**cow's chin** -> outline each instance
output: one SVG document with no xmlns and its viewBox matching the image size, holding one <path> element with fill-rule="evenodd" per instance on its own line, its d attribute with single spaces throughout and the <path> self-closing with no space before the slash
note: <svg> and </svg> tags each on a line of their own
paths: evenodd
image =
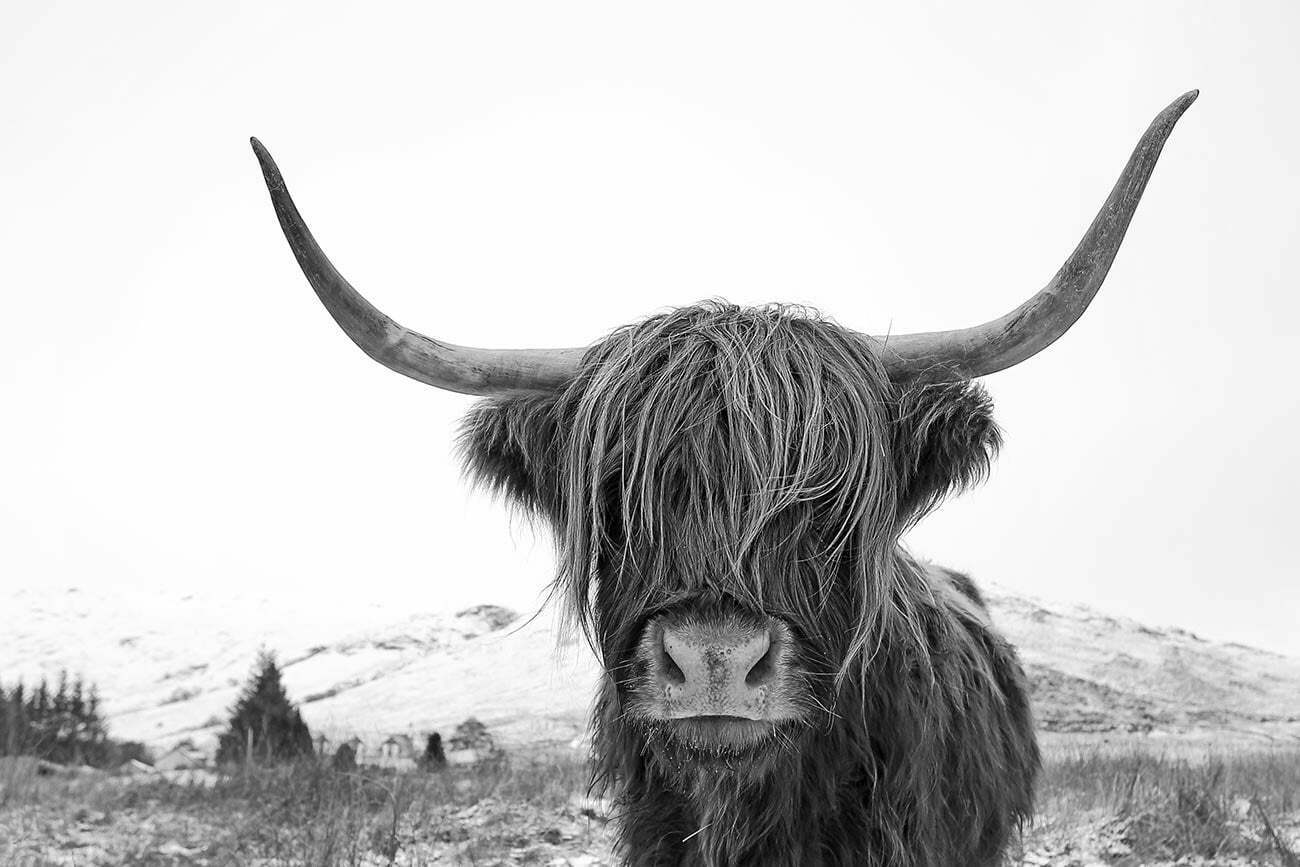
<svg viewBox="0 0 1300 867">
<path fill-rule="evenodd" d="M 676 719 L 656 720 L 650 723 L 656 735 L 675 751 L 685 752 L 702 760 L 712 758 L 727 760 L 757 754 L 769 754 L 780 751 L 791 746 L 792 721 L 755 720 L 729 716 L 699 716 Z"/>
</svg>

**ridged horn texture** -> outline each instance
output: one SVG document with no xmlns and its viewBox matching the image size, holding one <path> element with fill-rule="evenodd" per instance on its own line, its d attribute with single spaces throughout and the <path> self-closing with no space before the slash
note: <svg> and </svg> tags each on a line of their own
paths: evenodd
<svg viewBox="0 0 1300 867">
<path fill-rule="evenodd" d="M 262 168 L 271 199 L 287 240 L 312 288 L 340 327 L 366 354 L 392 370 L 432 386 L 467 394 L 482 395 L 519 390 L 544 390 L 558 388 L 575 374 L 584 349 L 488 349 L 460 346 L 435 340 L 401 326 L 364 299 L 331 263 L 310 232 L 288 192 L 278 167 L 264 146 L 255 137 L 250 141 Z"/>
<path fill-rule="evenodd" d="M 1024 361 L 1053 343 L 1078 320 L 1103 283 L 1162 150 L 1178 119 L 1199 95 L 1192 90 L 1177 99 L 1155 118 L 1129 159 L 1116 184 L 1076 249 L 1044 288 L 1009 314 L 981 325 L 958 330 L 872 337 L 892 380 L 904 381 L 936 368 L 967 379 L 994 373 Z M 561 387 L 575 375 L 586 348 L 552 349 L 486 349 L 460 346 L 432 339 L 399 325 L 365 300 L 331 264 L 304 223 L 270 154 L 255 137 L 251 140 L 284 234 L 310 284 L 334 319 L 364 352 L 390 369 L 432 386 L 467 394 L 482 395 L 518 390 L 546 390 Z"/>
<path fill-rule="evenodd" d="M 1073 253 L 1044 288 L 1005 316 L 974 327 L 949 331 L 875 337 L 891 379 L 904 381 L 932 368 L 944 368 L 962 377 L 979 377 L 1017 365 L 1050 345 L 1078 320 L 1100 288 L 1115 257 L 1163 147 L 1178 120 L 1199 94 L 1195 89 L 1179 97 L 1154 119 L 1129 159 L 1114 188 Z"/>
</svg>

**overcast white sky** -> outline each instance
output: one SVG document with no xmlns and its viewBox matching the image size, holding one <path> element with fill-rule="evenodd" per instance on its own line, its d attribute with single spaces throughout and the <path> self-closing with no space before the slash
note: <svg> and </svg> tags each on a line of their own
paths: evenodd
<svg viewBox="0 0 1300 867">
<path fill-rule="evenodd" d="M 1018 590 L 1300 654 L 1296 513 L 1298 404 L 1300 129 L 1297 119 L 1300 19 L 1295 3 L 888 4 L 883 6 L 652 4 L 233 4 L 6 3 L 0 15 L 0 226 L 6 325 L 0 347 L 0 580 L 22 586 L 232 587 L 337 598 L 407 597 L 413 610 L 488 601 L 528 606 L 550 575 L 549 543 L 460 481 L 452 435 L 470 399 L 429 389 L 370 363 L 336 328 L 310 292 L 281 236 L 246 139 L 266 142 L 326 251 L 364 293 L 404 324 L 453 341 L 481 345 L 580 345 L 633 318 L 706 297 L 806 302 L 865 332 L 963 327 L 1002 314 L 1040 287 L 1074 246 L 1151 117 L 1186 89 L 1203 91 L 1172 137 L 1104 290 L 1078 327 L 1039 358 L 988 379 L 1007 441 L 990 483 L 946 507 L 910 536 L 914 551 Z"/>
</svg>

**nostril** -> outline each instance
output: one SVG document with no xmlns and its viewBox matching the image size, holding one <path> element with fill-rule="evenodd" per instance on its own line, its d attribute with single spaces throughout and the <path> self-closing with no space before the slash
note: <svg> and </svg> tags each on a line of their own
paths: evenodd
<svg viewBox="0 0 1300 867">
<path fill-rule="evenodd" d="M 663 632 L 661 630 L 657 647 L 658 665 L 661 677 L 669 684 L 675 686 L 680 686 L 686 683 L 686 675 L 668 650 Z"/>
<path fill-rule="evenodd" d="M 745 677 L 745 684 L 750 687 L 756 687 L 764 685 L 772 679 L 775 673 L 776 667 L 777 646 L 769 636 L 768 643 L 765 651 L 753 665 Z"/>
<path fill-rule="evenodd" d="M 679 686 L 684 684 L 686 680 L 685 674 L 672 658 L 666 652 L 664 656 L 662 670 L 664 678 L 670 684 Z"/>
</svg>

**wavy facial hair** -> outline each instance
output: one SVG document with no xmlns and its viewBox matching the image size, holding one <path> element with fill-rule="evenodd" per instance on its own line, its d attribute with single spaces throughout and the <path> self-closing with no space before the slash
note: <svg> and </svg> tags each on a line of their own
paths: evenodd
<svg viewBox="0 0 1300 867">
<path fill-rule="evenodd" d="M 889 451 L 890 408 L 875 385 L 887 381 L 878 360 L 860 337 L 796 308 L 775 305 L 757 310 L 714 304 L 678 310 L 615 332 L 589 353 L 581 379 L 561 397 L 560 408 L 569 426 L 562 459 L 561 496 L 566 510 L 560 530 L 560 579 L 578 623 L 607 651 L 612 637 L 626 636 L 635 619 L 678 598 L 724 593 L 749 608 L 807 624 L 817 622 L 837 595 L 833 580 L 853 582 L 853 633 L 841 659 L 844 671 L 875 634 L 892 595 L 886 592 L 888 557 L 896 531 L 896 492 Z M 590 605 L 594 583 L 617 573 L 618 605 Z"/>
</svg>

